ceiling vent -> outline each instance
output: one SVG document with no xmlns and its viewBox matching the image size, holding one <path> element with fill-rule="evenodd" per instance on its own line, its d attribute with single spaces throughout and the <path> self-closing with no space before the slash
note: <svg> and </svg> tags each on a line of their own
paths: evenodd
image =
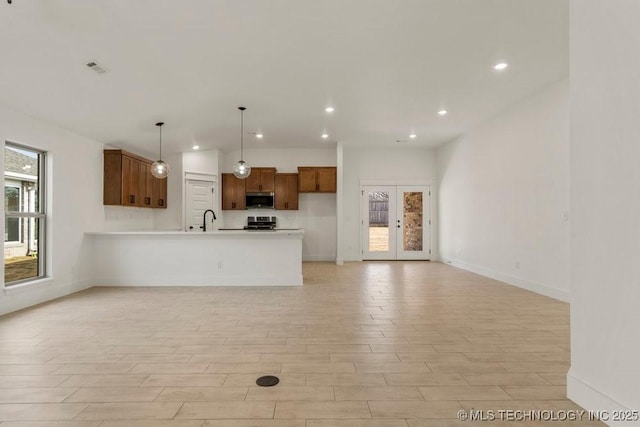
<svg viewBox="0 0 640 427">
<path fill-rule="evenodd" d="M 85 65 L 94 71 L 99 74 L 103 74 L 107 72 L 107 69 L 105 68 L 94 60 L 87 62 Z"/>
</svg>

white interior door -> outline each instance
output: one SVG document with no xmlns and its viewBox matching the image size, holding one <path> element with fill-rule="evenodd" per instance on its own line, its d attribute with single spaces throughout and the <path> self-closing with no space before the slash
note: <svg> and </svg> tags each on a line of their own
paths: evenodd
<svg viewBox="0 0 640 427">
<path fill-rule="evenodd" d="M 426 260 L 430 258 L 430 245 L 429 232 L 430 228 L 429 207 L 429 190 L 427 186 L 362 186 L 362 210 L 363 260 L 398 260 L 421 259 Z"/>
<path fill-rule="evenodd" d="M 214 183 L 209 181 L 191 180 L 187 180 L 186 190 L 187 194 L 186 203 L 186 227 L 188 231 L 202 231 L 203 219 L 204 211 L 208 209 L 214 209 Z M 214 230 L 213 224 L 207 223 L 207 230 Z M 208 220 L 210 221 L 211 215 L 209 214 Z"/>
</svg>

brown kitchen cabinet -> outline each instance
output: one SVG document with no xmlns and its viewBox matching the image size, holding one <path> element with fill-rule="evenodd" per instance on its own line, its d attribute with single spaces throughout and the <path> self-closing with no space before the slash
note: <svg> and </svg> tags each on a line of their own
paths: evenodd
<svg viewBox="0 0 640 427">
<path fill-rule="evenodd" d="M 275 173 L 275 210 L 298 210 L 298 174 L 292 173 Z"/>
<path fill-rule="evenodd" d="M 151 175 L 151 161 L 123 150 L 104 150 L 103 204 L 125 206 L 166 208 L 166 179 L 160 180 Z"/>
<path fill-rule="evenodd" d="M 247 180 L 237 178 L 232 173 L 222 173 L 222 210 L 245 210 L 245 181 Z"/>
<path fill-rule="evenodd" d="M 336 191 L 337 176 L 336 167 L 325 166 L 327 167 L 298 167 L 298 191 L 301 193 L 335 193 Z"/>
<path fill-rule="evenodd" d="M 276 168 L 258 167 L 252 167 L 250 176 L 246 178 L 245 187 L 245 192 L 275 192 L 275 182 Z"/>
</svg>

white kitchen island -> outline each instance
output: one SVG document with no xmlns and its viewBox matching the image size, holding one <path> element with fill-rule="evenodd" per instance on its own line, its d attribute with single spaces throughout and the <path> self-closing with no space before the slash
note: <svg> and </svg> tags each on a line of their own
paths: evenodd
<svg viewBox="0 0 640 427">
<path fill-rule="evenodd" d="M 299 286 L 303 285 L 302 268 L 302 246 L 303 230 L 248 231 L 244 230 L 222 230 L 209 232 L 155 231 L 91 232 L 86 233 L 92 247 L 96 286 Z"/>
</svg>

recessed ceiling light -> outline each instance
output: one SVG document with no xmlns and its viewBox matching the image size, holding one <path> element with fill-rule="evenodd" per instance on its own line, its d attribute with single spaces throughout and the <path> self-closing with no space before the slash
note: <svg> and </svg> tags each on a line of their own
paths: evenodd
<svg viewBox="0 0 640 427">
<path fill-rule="evenodd" d="M 194 150 L 199 150 L 200 146 L 199 145 L 195 145 L 191 148 Z"/>
<path fill-rule="evenodd" d="M 497 63 L 493 66 L 494 70 L 499 71 L 501 71 L 507 68 L 508 66 L 508 64 L 504 62 L 499 62 L 501 63 Z"/>
<path fill-rule="evenodd" d="M 256 138 L 261 139 L 262 139 L 264 135 L 261 133 L 256 133 Z"/>
<path fill-rule="evenodd" d="M 443 116 L 447 115 L 448 113 L 448 111 L 444 109 L 439 111 L 438 110 L 438 115 Z"/>
<path fill-rule="evenodd" d="M 320 136 L 324 139 L 326 139 L 330 136 L 326 133 L 324 133 Z"/>
<path fill-rule="evenodd" d="M 409 135 L 410 140 L 411 139 L 414 139 L 418 136 L 414 133 L 413 133 Z"/>
<path fill-rule="evenodd" d="M 335 111 L 334 107 L 328 106 L 330 107 L 325 108 L 325 111 L 328 113 L 333 113 Z"/>
</svg>

